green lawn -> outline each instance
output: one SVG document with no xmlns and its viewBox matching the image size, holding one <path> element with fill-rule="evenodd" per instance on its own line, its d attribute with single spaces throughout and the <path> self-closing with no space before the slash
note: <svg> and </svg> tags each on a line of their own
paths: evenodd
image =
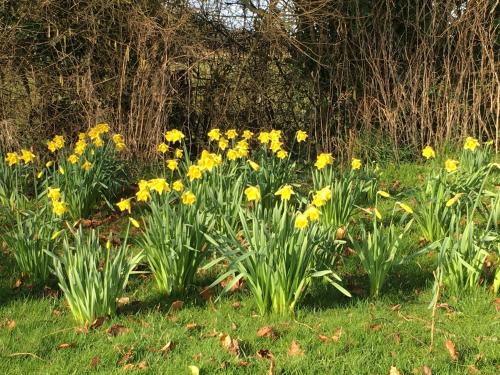
<svg viewBox="0 0 500 375">
<path fill-rule="evenodd" d="M 349 299 L 323 284 L 316 284 L 299 307 L 295 316 L 285 319 L 274 316 L 258 317 L 256 306 L 245 288 L 215 301 L 219 289 L 209 298 L 202 298 L 200 292 L 214 280 L 215 274 L 200 274 L 195 285 L 186 293 L 167 297 L 157 293 L 154 282 L 148 274 L 134 276 L 127 290 L 128 303 L 120 308 L 118 316 L 85 333 L 76 325 L 62 297 L 53 295 L 54 289 L 30 288 L 25 285 L 15 289 L 16 278 L 12 256 L 5 251 L 0 256 L 0 368 L 3 374 L 49 374 L 118 373 L 131 372 L 169 374 L 190 374 L 189 365 L 197 366 L 202 374 L 389 374 L 392 365 L 402 374 L 428 374 L 423 367 L 428 366 L 434 374 L 498 374 L 500 370 L 500 303 L 484 289 L 457 299 L 441 298 L 442 307 L 436 310 L 434 347 L 430 352 L 432 309 L 428 308 L 432 293 L 434 258 L 427 254 L 393 270 L 379 300 L 370 300 L 367 296 L 368 282 L 356 256 L 344 256 L 337 261 L 336 270 L 354 296 Z M 396 195 L 408 196 L 416 185 L 423 170 L 421 166 L 406 166 L 384 168 L 382 186 Z M 407 254 L 421 247 L 415 230 L 405 241 Z M 237 342 L 239 349 L 228 350 L 221 343 L 220 335 L 228 335 Z M 446 345 L 447 340 L 454 344 L 458 358 L 453 360 Z M 263 337 L 257 333 L 261 327 L 271 327 Z M 176 301 L 184 301 L 179 310 L 171 306 Z"/>
</svg>

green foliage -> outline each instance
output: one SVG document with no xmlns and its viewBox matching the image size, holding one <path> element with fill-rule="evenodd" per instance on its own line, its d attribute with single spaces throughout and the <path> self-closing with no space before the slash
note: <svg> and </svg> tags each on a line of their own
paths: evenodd
<svg viewBox="0 0 500 375">
<path fill-rule="evenodd" d="M 324 278 L 346 295 L 351 295 L 336 282 L 341 279 L 329 269 L 318 269 L 321 250 L 321 243 L 324 239 L 320 234 L 319 227 L 313 223 L 301 230 L 294 228 L 295 218 L 287 212 L 287 204 L 282 202 L 269 210 L 259 206 L 252 212 L 241 209 L 239 215 L 242 229 L 239 233 L 228 225 L 228 236 L 215 238 L 207 233 L 206 236 L 220 252 L 222 256 L 209 264 L 208 268 L 221 261 L 225 261 L 229 263 L 227 272 L 223 273 L 212 285 L 216 285 L 231 276 L 231 281 L 225 286 L 223 293 L 231 289 L 240 280 L 244 278 L 261 314 L 272 312 L 282 316 L 292 313 L 306 292 L 311 283 L 313 278 L 320 277 Z"/>
<path fill-rule="evenodd" d="M 131 274 L 142 258 L 142 253 L 130 256 L 128 245 L 128 228 L 124 239 L 118 249 L 112 248 L 109 240 L 105 249 L 101 246 L 98 233 L 93 230 L 89 233 L 85 233 L 80 227 L 71 243 L 69 238 L 64 239 L 62 254 L 56 255 L 50 254 L 53 258 L 54 272 L 75 320 L 80 324 L 90 323 L 98 317 L 113 316 L 116 312 L 116 299 L 122 296 Z"/>
<path fill-rule="evenodd" d="M 140 239 L 140 243 L 145 252 L 146 258 L 157 285 L 162 292 L 183 291 L 193 282 L 196 273 L 203 262 L 209 254 L 208 243 L 203 234 L 212 231 L 215 221 L 208 223 L 206 211 L 200 209 L 200 202 L 193 205 L 187 205 L 175 202 L 176 198 L 174 194 L 165 194 L 161 196 L 154 196 L 150 204 L 151 211 L 145 219 L 145 227 Z"/>
<path fill-rule="evenodd" d="M 402 230 L 391 221 L 387 228 L 377 221 L 377 217 L 373 213 L 371 231 L 367 230 L 363 224 L 361 227 L 361 232 L 359 240 L 351 237 L 351 242 L 364 268 L 368 275 L 370 284 L 370 295 L 375 298 L 379 296 L 387 276 L 394 265 L 400 261 L 401 251 L 401 244 L 403 236 L 407 233 L 413 221 L 411 220 L 406 224 Z"/>
<path fill-rule="evenodd" d="M 13 228 L 5 234 L 4 238 L 10 251 L 14 256 L 18 267 L 21 272 L 26 275 L 29 281 L 36 284 L 43 285 L 48 279 L 50 275 L 51 256 L 57 246 L 57 237 L 61 222 L 53 217 L 47 207 L 43 207 L 41 210 L 24 212 L 16 214 L 16 222 Z"/>
<path fill-rule="evenodd" d="M 68 161 L 68 156 L 64 151 L 58 155 L 57 162 L 50 169 L 49 176 L 45 184 L 59 187 L 64 196 L 70 217 L 75 220 L 89 217 L 103 201 L 110 207 L 118 195 L 128 183 L 127 173 L 124 161 L 118 158 L 113 142 L 109 140 L 101 147 L 90 147 L 86 149 L 84 154 L 74 164 Z M 88 171 L 84 167 L 85 163 L 90 163 Z"/>
<path fill-rule="evenodd" d="M 436 282 L 443 285 L 446 293 L 450 296 L 458 296 L 463 293 L 473 290 L 479 286 L 483 263 L 488 255 L 488 253 L 485 249 L 484 241 L 491 241 L 491 239 L 483 237 L 472 219 L 468 219 L 465 226 L 460 225 L 458 217 L 453 216 L 447 236 L 437 244 L 438 249 L 438 254 L 436 274 Z M 437 291 L 437 284 L 433 289 Z M 437 298 L 436 291 L 434 298 Z"/>
</svg>

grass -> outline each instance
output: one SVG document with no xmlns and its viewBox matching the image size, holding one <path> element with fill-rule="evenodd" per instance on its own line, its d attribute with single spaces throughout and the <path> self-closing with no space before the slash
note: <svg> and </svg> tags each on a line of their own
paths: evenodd
<svg viewBox="0 0 500 375">
<path fill-rule="evenodd" d="M 213 274 L 201 274 L 187 294 L 167 296 L 159 294 L 151 275 L 137 275 L 133 277 L 126 293 L 129 303 L 120 308 L 118 316 L 105 322 L 102 326 L 84 333 L 79 330 L 62 298 L 25 285 L 14 290 L 16 278 L 12 256 L 6 252 L 0 254 L 0 368 L 5 374 L 112 373 L 122 374 L 126 368 L 133 372 L 168 374 L 189 374 L 188 366 L 196 365 L 202 374 L 265 374 L 274 362 L 273 374 L 388 374 L 393 365 L 403 374 L 423 374 L 423 365 L 429 366 L 434 374 L 466 374 L 478 370 L 482 374 L 497 374 L 500 370 L 500 316 L 491 294 L 481 289 L 457 299 L 442 298 L 443 307 L 436 312 L 434 349 L 430 351 L 432 311 L 428 306 L 431 299 L 433 257 L 425 256 L 395 268 L 388 279 L 380 299 L 371 301 L 367 296 L 368 283 L 356 256 L 347 256 L 339 259 L 336 271 L 341 274 L 344 283 L 354 296 L 350 300 L 323 284 L 315 285 L 299 307 L 295 316 L 285 319 L 274 316 L 258 317 L 256 306 L 245 288 L 214 302 L 217 293 L 209 300 L 201 299 L 200 292 L 215 279 Z M 383 168 L 382 185 L 393 187 L 391 193 L 407 196 L 418 183 L 418 174 L 423 172 L 421 166 L 406 164 L 402 166 Z M 240 355 L 236 356 L 222 347 L 219 337 L 222 332 L 239 341 Z M 407 255 L 418 248 L 418 233 L 414 232 L 405 241 Z M 258 337 L 257 332 L 262 326 L 271 326 L 275 337 Z M 447 340 L 453 341 L 459 360 L 453 361 L 445 345 Z M 293 341 L 299 344 L 304 354 L 295 356 L 288 353 Z M 256 353 L 265 349 L 272 351 L 274 360 L 259 358 Z M 160 350 L 170 341 L 176 345 L 169 354 Z M 172 303 L 178 300 L 185 302 L 180 310 L 172 309 Z M 117 336 L 107 333 L 111 327 L 118 331 L 123 327 Z"/>
</svg>

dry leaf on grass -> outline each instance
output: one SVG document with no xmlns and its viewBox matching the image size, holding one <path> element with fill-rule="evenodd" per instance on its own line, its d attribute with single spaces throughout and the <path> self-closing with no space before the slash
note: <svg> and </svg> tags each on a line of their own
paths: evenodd
<svg viewBox="0 0 500 375">
<path fill-rule="evenodd" d="M 96 369 L 98 365 L 99 365 L 101 361 L 100 357 L 96 356 L 91 359 L 90 366 L 92 369 Z"/>
<path fill-rule="evenodd" d="M 423 370 L 423 374 L 426 375 L 432 375 L 432 371 L 430 367 L 426 364 L 425 364 L 422 369 Z"/>
<path fill-rule="evenodd" d="M 129 363 L 133 356 L 133 348 L 131 348 L 118 360 L 117 364 L 118 366 L 122 366 L 128 363 Z"/>
<path fill-rule="evenodd" d="M 291 356 L 303 356 L 304 354 L 304 352 L 297 341 L 295 340 L 293 340 L 288 350 L 288 355 Z"/>
<path fill-rule="evenodd" d="M 215 292 L 213 288 L 206 287 L 199 293 L 202 299 L 206 301 L 208 301 L 214 296 Z"/>
<path fill-rule="evenodd" d="M 128 297 L 119 297 L 121 298 L 117 298 L 116 303 L 117 303 L 117 307 L 122 307 L 130 303 L 130 298 Z"/>
<path fill-rule="evenodd" d="M 96 329 L 100 327 L 105 322 L 106 318 L 107 317 L 97 317 L 92 323 L 89 328 L 92 329 Z"/>
<path fill-rule="evenodd" d="M 454 343 L 450 340 L 447 340 L 445 344 L 446 347 L 453 361 L 457 361 L 458 360 L 458 356 L 456 351 Z"/>
<path fill-rule="evenodd" d="M 114 337 L 124 333 L 128 333 L 130 330 L 126 326 L 119 324 L 114 324 L 116 325 L 112 325 L 106 332 L 110 335 Z"/>
<path fill-rule="evenodd" d="M 401 375 L 401 372 L 396 368 L 398 367 L 392 366 L 391 366 L 390 370 L 389 375 Z"/>
<path fill-rule="evenodd" d="M 170 312 L 176 312 L 183 308 L 184 302 L 180 300 L 179 300 L 172 302 L 170 309 Z"/>
<path fill-rule="evenodd" d="M 370 330 L 374 331 L 375 332 L 379 331 L 380 329 L 381 331 L 382 325 L 383 324 L 374 323 L 369 326 Z"/>
<path fill-rule="evenodd" d="M 235 308 L 235 310 L 240 308 L 241 307 L 241 303 L 239 302 L 233 302 L 235 303 L 231 303 L 233 304 L 231 305 L 234 310 Z"/>
<path fill-rule="evenodd" d="M 17 324 L 15 320 L 10 320 L 10 319 L 6 321 L 5 325 L 8 330 L 12 330 L 16 328 Z"/>
<path fill-rule="evenodd" d="M 342 327 L 338 328 L 332 336 L 328 336 L 320 334 L 318 337 L 322 342 L 330 342 L 330 341 L 334 342 L 338 342 L 340 339 L 343 333 L 343 329 L 341 328 Z"/>
<path fill-rule="evenodd" d="M 270 350 L 266 349 L 260 349 L 256 354 L 257 357 L 263 359 L 274 360 L 274 356 L 273 354 Z"/>
<path fill-rule="evenodd" d="M 240 352 L 240 350 L 239 345 L 237 340 L 232 338 L 228 335 L 227 334 L 221 333 L 219 337 L 220 345 L 224 348 L 230 353 L 235 354 L 233 355 L 239 356 Z"/>
<path fill-rule="evenodd" d="M 399 333 L 397 333 L 394 335 L 394 339 L 395 343 L 399 345 L 401 342 L 401 337 Z"/>
<path fill-rule="evenodd" d="M 194 330 L 200 327 L 199 326 L 198 324 L 193 322 L 194 323 L 189 323 L 185 325 L 186 329 L 190 331 L 190 330 Z"/>
<path fill-rule="evenodd" d="M 264 326 L 257 330 L 257 337 L 263 337 L 275 339 L 276 337 L 276 335 L 272 327 L 270 326 Z"/>
</svg>

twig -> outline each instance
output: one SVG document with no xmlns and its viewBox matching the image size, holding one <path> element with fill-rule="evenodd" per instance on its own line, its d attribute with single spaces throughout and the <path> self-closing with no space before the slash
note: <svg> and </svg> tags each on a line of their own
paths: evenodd
<svg viewBox="0 0 500 375">
<path fill-rule="evenodd" d="M 24 353 L 12 353 L 8 355 L 7 356 L 7 357 L 24 356 L 30 356 L 40 360 L 45 361 L 45 360 L 33 353 L 26 352 Z"/>
</svg>

